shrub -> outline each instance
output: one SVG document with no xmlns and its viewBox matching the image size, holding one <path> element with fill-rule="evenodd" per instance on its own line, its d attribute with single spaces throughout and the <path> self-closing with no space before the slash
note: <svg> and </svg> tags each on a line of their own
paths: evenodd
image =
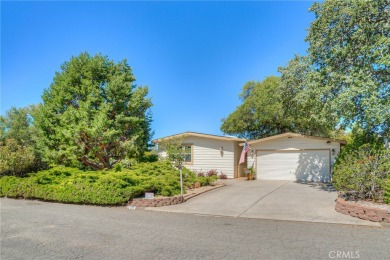
<svg viewBox="0 0 390 260">
<path fill-rule="evenodd" d="M 43 165 L 40 160 L 36 155 L 33 147 L 27 145 L 25 146 L 19 145 L 15 139 L 7 139 L 3 145 L 0 145 L 0 176 L 8 175 L 17 176 L 23 176 L 30 172 L 38 171 Z"/>
<path fill-rule="evenodd" d="M 211 176 L 198 177 L 197 180 L 199 183 L 200 181 L 201 186 L 207 186 L 212 184 L 217 180 L 217 176 L 215 175 Z"/>
<path fill-rule="evenodd" d="M 221 172 L 219 176 L 220 179 L 227 179 L 227 175 L 222 172 Z"/>
<path fill-rule="evenodd" d="M 340 157 L 335 166 L 333 180 L 335 188 L 348 196 L 354 199 L 358 198 L 363 199 L 367 198 L 377 200 L 381 200 L 383 197 L 385 181 L 390 172 L 390 155 L 389 151 L 375 149 L 369 145 L 363 145 L 356 151 L 347 153 Z"/>
<path fill-rule="evenodd" d="M 141 156 L 140 162 L 154 162 L 158 161 L 158 154 L 157 156 L 156 152 L 151 151 L 147 151 L 147 153 L 146 151 L 142 157 Z"/>
<path fill-rule="evenodd" d="M 49 170 L 41 171 L 35 174 L 23 178 L 11 176 L 7 176 L 0 178 L 0 196 L 30 199 L 38 199 L 68 203 L 96 204 L 101 205 L 118 205 L 126 203 L 129 199 L 139 196 L 147 192 L 154 192 L 158 195 L 169 196 L 180 194 L 180 184 L 179 171 L 173 167 L 169 162 L 157 162 L 153 163 L 141 163 L 131 167 L 131 169 L 121 169 L 119 166 L 112 170 L 94 171 L 83 171 L 75 168 L 63 167 L 56 167 Z M 187 169 L 183 169 L 183 179 L 185 185 L 190 186 L 197 181 L 196 175 Z M 203 184 L 211 183 L 213 180 L 205 180 Z"/>
<path fill-rule="evenodd" d="M 384 202 L 388 204 L 390 204 L 390 175 L 388 175 L 388 177 L 386 181 L 385 187 Z"/>
<path fill-rule="evenodd" d="M 201 171 L 199 171 L 195 173 L 198 175 L 196 176 L 201 177 L 205 177 L 205 173 Z"/>
<path fill-rule="evenodd" d="M 195 177 L 192 182 L 193 185 L 196 182 L 199 182 L 201 186 L 206 186 L 210 185 L 216 181 L 218 177 L 217 174 L 217 170 L 210 170 L 207 172 L 206 173 L 200 170 L 194 172 L 195 176 Z M 192 185 L 188 185 L 188 187 L 191 187 Z"/>
<path fill-rule="evenodd" d="M 207 173 L 207 176 L 211 177 L 212 176 L 217 176 L 217 170 L 211 169 L 213 170 L 209 170 Z"/>
</svg>

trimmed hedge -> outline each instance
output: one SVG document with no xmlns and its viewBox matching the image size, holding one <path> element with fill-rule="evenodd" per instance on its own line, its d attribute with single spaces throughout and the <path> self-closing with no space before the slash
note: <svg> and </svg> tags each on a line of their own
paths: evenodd
<svg viewBox="0 0 390 260">
<path fill-rule="evenodd" d="M 5 176 L 0 179 L 0 196 L 4 196 L 16 198 L 37 199 L 67 203 L 94 204 L 103 205 L 118 205 L 126 203 L 130 199 L 142 195 L 146 192 L 153 192 L 157 195 L 170 196 L 180 194 L 180 184 L 179 171 L 173 167 L 169 162 L 155 162 L 153 163 L 142 163 L 134 166 L 129 169 L 122 169 L 118 168 L 110 170 L 96 171 L 83 171 L 75 168 L 63 167 L 57 167 L 24 177 Z M 209 184 L 213 181 L 212 179 L 205 181 L 187 169 L 183 169 L 183 178 L 185 186 L 190 187 L 196 182 L 202 180 L 203 185 Z"/>
<path fill-rule="evenodd" d="M 390 175 L 389 175 L 386 182 L 385 188 L 384 201 L 385 203 L 390 204 Z"/>
</svg>

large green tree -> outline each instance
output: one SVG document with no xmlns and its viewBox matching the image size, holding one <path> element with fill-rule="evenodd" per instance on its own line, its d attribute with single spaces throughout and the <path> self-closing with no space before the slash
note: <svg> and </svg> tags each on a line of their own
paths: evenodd
<svg viewBox="0 0 390 260">
<path fill-rule="evenodd" d="M 306 39 L 309 44 L 308 57 L 316 76 L 312 78 L 311 91 L 317 94 L 323 105 L 321 112 L 325 116 L 333 113 L 345 128 L 355 124 L 369 132 L 389 135 L 390 113 L 390 0 L 384 0 L 352 0 L 350 1 L 326 1 L 322 3 L 316 3 L 309 9 L 314 13 L 316 18 L 311 24 L 308 35 Z"/>
<path fill-rule="evenodd" d="M 335 134 L 333 130 L 340 120 L 335 116 L 335 113 L 321 113 L 324 106 L 324 102 L 321 98 L 321 94 L 319 93 L 314 80 L 317 76 L 317 72 L 313 70 L 313 67 L 308 57 L 296 55 L 293 59 L 289 61 L 286 67 L 280 67 L 279 71 L 281 75 L 279 90 L 284 110 L 284 119 L 291 130 L 298 133 L 328 137 Z"/>
<path fill-rule="evenodd" d="M 125 158 L 140 158 L 146 149 L 152 133 L 150 127 L 151 119 L 150 108 L 152 104 L 148 96 L 148 88 L 134 85 L 135 80 L 131 69 L 126 60 L 117 63 L 99 54 L 91 57 L 88 53 L 83 53 L 76 57 L 73 57 L 61 66 L 61 71 L 56 73 L 53 82 L 49 88 L 45 90 L 42 97 L 43 101 L 38 113 L 34 116 L 34 123 L 38 130 L 38 146 L 47 161 L 51 163 L 78 166 L 83 165 L 95 169 L 111 168 L 114 164 Z"/>
<path fill-rule="evenodd" d="M 302 90 L 291 86 L 287 84 L 288 80 L 297 80 L 297 74 L 305 74 L 296 63 L 291 63 L 288 68 L 290 75 L 285 74 L 281 81 L 280 77 L 271 76 L 260 82 L 255 81 L 251 81 L 245 84 L 240 95 L 242 102 L 228 117 L 222 120 L 221 130 L 225 133 L 230 134 L 234 134 L 247 139 L 256 139 L 273 135 L 292 131 L 298 133 L 321 136 L 328 135 L 330 129 L 329 124 L 316 116 L 315 110 L 311 103 L 307 102 L 307 97 L 302 95 Z"/>
<path fill-rule="evenodd" d="M 252 139 L 289 131 L 313 135 L 327 136 L 338 134 L 334 129 L 337 125 L 343 129 L 357 127 L 369 134 L 379 134 L 389 136 L 390 116 L 390 1 L 386 0 L 370 1 L 353 0 L 349 1 L 328 1 L 313 4 L 310 10 L 315 13 L 315 19 L 310 26 L 308 35 L 306 39 L 309 43 L 308 56 L 302 56 L 297 55 L 284 67 L 279 68 L 281 76 L 278 84 L 275 80 L 272 88 L 266 88 L 263 82 L 251 82 L 246 85 L 241 96 L 243 103 L 233 113 L 224 119 L 220 130 L 230 134 L 236 134 Z"/>
<path fill-rule="evenodd" d="M 281 132 L 286 131 L 283 119 L 283 114 L 282 105 L 280 101 L 280 94 L 278 90 L 279 81 L 279 77 L 267 77 L 263 82 L 251 81 L 246 83 L 243 88 L 240 98 L 242 100 L 242 104 L 226 118 L 222 120 L 221 130 L 225 133 L 230 134 L 234 134 L 249 139 L 254 139 Z"/>
</svg>

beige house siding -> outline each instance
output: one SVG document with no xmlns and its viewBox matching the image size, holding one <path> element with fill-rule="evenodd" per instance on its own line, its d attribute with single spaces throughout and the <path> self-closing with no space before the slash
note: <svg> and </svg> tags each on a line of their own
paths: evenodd
<svg viewBox="0 0 390 260">
<path fill-rule="evenodd" d="M 185 163 L 184 166 L 190 170 L 201 171 L 206 172 L 210 170 L 217 170 L 219 175 L 222 171 L 222 173 L 226 174 L 228 178 L 236 178 L 238 175 L 238 161 L 240 152 L 242 148 L 238 145 L 243 141 L 231 141 L 219 139 L 206 138 L 197 136 L 190 136 L 186 137 L 183 137 L 180 139 L 183 144 L 192 144 L 192 163 Z M 158 151 L 159 157 L 165 157 L 166 153 L 161 150 Z M 222 154 L 219 147 L 223 147 L 223 152 Z M 239 151 L 238 154 L 238 159 L 237 156 L 237 151 Z"/>
<path fill-rule="evenodd" d="M 216 140 L 211 139 L 207 138 L 195 137 L 187 137 L 183 139 L 182 143 L 189 143 L 193 144 L 193 163 L 183 165 L 187 168 L 192 170 L 201 171 L 217 170 L 219 175 L 222 172 L 227 175 L 228 178 L 234 178 L 234 168 L 235 164 L 234 151 L 235 142 L 230 141 Z M 220 152 L 220 147 L 223 147 L 223 153 Z"/>
</svg>

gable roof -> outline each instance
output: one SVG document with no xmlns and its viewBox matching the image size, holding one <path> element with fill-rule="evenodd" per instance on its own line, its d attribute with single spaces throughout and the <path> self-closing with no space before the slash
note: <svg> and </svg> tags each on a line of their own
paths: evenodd
<svg viewBox="0 0 390 260">
<path fill-rule="evenodd" d="M 231 141 L 235 141 L 244 142 L 247 140 L 240 138 L 239 138 L 232 136 L 223 136 L 207 134 L 202 133 L 192 132 L 188 131 L 188 132 L 181 133 L 165 137 L 153 140 L 152 142 L 154 143 L 158 143 L 159 141 L 173 139 L 177 138 L 194 137 L 199 137 L 213 139 L 218 140 Z"/>
<path fill-rule="evenodd" d="M 271 140 L 286 137 L 297 137 L 314 139 L 327 141 L 334 142 L 338 142 L 341 144 L 345 144 L 347 143 L 345 140 L 330 138 L 321 137 L 305 135 L 289 132 L 281 134 L 280 134 L 268 137 L 262 138 L 255 140 L 249 141 L 247 142 L 249 145 Z M 244 144 L 240 144 L 241 147 Z"/>
</svg>

